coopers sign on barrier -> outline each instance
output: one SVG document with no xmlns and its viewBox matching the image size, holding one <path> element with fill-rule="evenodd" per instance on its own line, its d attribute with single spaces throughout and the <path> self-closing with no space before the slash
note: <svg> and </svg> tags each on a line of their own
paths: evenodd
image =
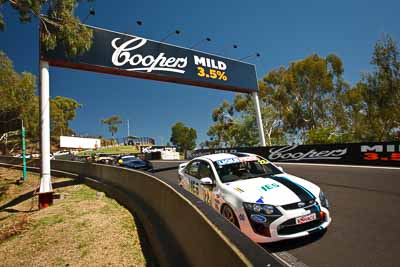
<svg viewBox="0 0 400 267">
<path fill-rule="evenodd" d="M 245 147 L 221 149 L 197 150 L 192 153 L 190 158 L 206 154 L 226 152 L 228 153 L 241 152 L 255 153 L 276 162 L 297 162 L 316 163 L 339 164 L 377 165 L 384 166 L 400 166 L 400 142 L 378 142 L 376 143 L 359 143 L 337 144 L 315 145 L 292 145 L 284 146 L 262 147 Z"/>
<path fill-rule="evenodd" d="M 179 83 L 246 93 L 258 91 L 256 73 L 254 65 L 235 60 L 151 40 L 140 37 L 87 26 L 93 30 L 93 41 L 91 49 L 81 56 L 67 57 L 64 48 L 60 45 L 54 50 L 47 51 L 42 47 L 40 58 L 54 66 L 65 67 L 141 78 Z"/>
</svg>

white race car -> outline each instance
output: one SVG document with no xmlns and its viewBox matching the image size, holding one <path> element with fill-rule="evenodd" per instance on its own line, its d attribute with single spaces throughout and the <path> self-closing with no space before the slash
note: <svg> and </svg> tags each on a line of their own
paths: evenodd
<svg viewBox="0 0 400 267">
<path fill-rule="evenodd" d="M 331 222 L 328 200 L 318 186 L 310 182 L 284 172 L 282 168 L 257 155 L 245 153 L 239 153 L 231 154 L 221 153 L 198 157 L 186 163 L 180 164 L 178 172 L 180 186 L 191 192 L 207 203 L 231 222 L 256 243 L 264 243 L 301 237 L 326 229 Z"/>
</svg>

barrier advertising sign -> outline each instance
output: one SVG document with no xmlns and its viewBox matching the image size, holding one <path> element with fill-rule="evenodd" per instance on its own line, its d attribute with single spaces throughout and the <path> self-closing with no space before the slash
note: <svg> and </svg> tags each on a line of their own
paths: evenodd
<svg viewBox="0 0 400 267">
<path fill-rule="evenodd" d="M 246 147 L 215 149 L 203 149 L 193 151 L 190 158 L 213 153 L 225 153 L 245 152 L 257 154 L 262 156 L 274 162 L 289 162 L 312 163 L 343 164 L 371 165 L 390 166 L 400 166 L 400 142 L 379 142 L 359 143 L 312 145 L 291 145 L 283 146 L 261 147 Z"/>
<path fill-rule="evenodd" d="M 41 50 L 41 60 L 48 61 L 50 65 L 126 76 L 193 85 L 212 88 L 246 93 L 258 91 L 258 87 L 256 75 L 255 66 L 251 64 L 206 53 L 151 40 L 141 37 L 111 31 L 90 26 L 86 26 L 93 30 L 93 42 L 90 50 L 80 56 L 68 57 L 60 44 L 55 50 Z"/>
</svg>

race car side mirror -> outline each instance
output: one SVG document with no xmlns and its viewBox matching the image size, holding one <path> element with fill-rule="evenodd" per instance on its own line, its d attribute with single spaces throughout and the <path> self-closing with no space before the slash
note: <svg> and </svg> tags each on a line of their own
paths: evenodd
<svg viewBox="0 0 400 267">
<path fill-rule="evenodd" d="M 207 177 L 203 178 L 201 178 L 200 181 L 201 184 L 204 185 L 212 185 L 214 184 L 211 178 Z"/>
<path fill-rule="evenodd" d="M 279 166 L 277 166 L 277 170 L 278 169 L 282 172 L 284 172 L 283 167 Z"/>
</svg>

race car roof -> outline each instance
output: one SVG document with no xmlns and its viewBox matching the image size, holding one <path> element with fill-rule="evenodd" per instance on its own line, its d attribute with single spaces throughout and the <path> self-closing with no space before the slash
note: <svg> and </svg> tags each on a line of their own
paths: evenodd
<svg viewBox="0 0 400 267">
<path fill-rule="evenodd" d="M 201 156 L 201 158 L 205 158 L 210 160 L 214 162 L 221 160 L 237 157 L 255 156 L 256 156 L 255 154 L 245 153 L 218 153 L 216 154 L 212 154 Z"/>
</svg>

